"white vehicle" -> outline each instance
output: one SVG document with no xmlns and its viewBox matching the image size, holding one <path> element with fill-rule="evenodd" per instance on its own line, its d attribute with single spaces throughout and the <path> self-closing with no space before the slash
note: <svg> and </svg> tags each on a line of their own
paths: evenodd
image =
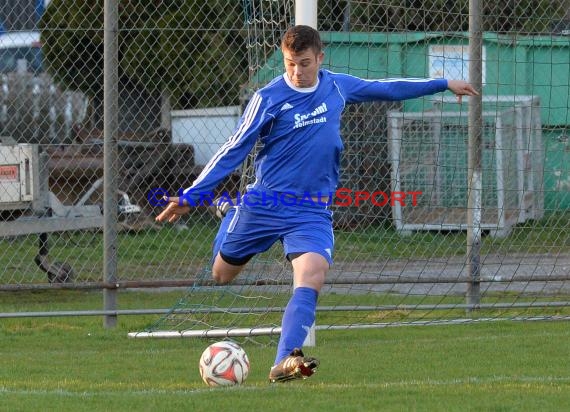
<svg viewBox="0 0 570 412">
<path fill-rule="evenodd" d="M 18 61 L 22 60 L 26 62 L 26 69 L 31 72 L 38 73 L 42 71 L 42 58 L 40 38 L 40 31 L 13 31 L 0 34 L 0 73 L 7 73 L 17 71 L 18 67 Z"/>
</svg>

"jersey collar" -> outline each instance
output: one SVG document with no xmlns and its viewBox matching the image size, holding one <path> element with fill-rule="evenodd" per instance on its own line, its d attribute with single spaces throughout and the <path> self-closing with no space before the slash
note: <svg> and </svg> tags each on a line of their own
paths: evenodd
<svg viewBox="0 0 570 412">
<path fill-rule="evenodd" d="M 315 85 L 311 87 L 307 88 L 300 88 L 292 84 L 288 77 L 286 73 L 285 74 L 284 72 L 283 77 L 287 85 L 292 89 L 298 92 L 303 93 L 309 93 L 313 92 L 318 88 L 320 81 L 320 74 L 319 72 L 319 76 L 317 76 L 317 81 Z"/>
</svg>

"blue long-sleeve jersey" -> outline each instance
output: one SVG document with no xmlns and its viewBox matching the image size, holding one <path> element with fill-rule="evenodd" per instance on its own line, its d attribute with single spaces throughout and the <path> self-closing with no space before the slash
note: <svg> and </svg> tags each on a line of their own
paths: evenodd
<svg viewBox="0 0 570 412">
<path fill-rule="evenodd" d="M 248 104 L 233 133 L 206 165 L 191 187 L 184 190 L 184 198 L 197 203 L 203 193 L 211 193 L 219 183 L 242 163 L 259 139 L 262 146 L 255 159 L 255 181 L 249 189 L 259 191 L 271 191 L 294 194 L 300 197 L 310 195 L 319 196 L 336 191 L 339 177 L 340 158 L 343 148 L 340 132 L 341 113 L 347 104 L 377 100 L 396 101 L 419 97 L 445 91 L 448 85 L 446 79 L 403 79 L 369 80 L 320 69 L 317 84 L 310 88 L 299 88 L 293 85 L 285 74 L 276 78 L 255 93 Z"/>
</svg>

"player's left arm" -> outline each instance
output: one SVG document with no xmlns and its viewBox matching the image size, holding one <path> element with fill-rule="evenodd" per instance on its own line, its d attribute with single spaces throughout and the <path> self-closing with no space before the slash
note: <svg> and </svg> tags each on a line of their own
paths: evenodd
<svg viewBox="0 0 570 412">
<path fill-rule="evenodd" d="M 475 96 L 479 95 L 479 94 L 472 85 L 465 81 L 461 80 L 448 80 L 448 89 L 456 95 L 459 103 L 462 101 L 462 96 Z"/>
<path fill-rule="evenodd" d="M 410 99 L 433 94 L 445 91 L 448 87 L 448 81 L 445 79 L 427 79 L 405 78 L 375 79 L 364 79 L 350 75 L 336 73 L 335 79 L 347 103 L 357 103 L 376 100 L 389 101 L 398 101 Z"/>
<path fill-rule="evenodd" d="M 442 92 L 448 89 L 459 96 L 466 95 L 474 95 L 477 93 L 473 87 L 467 83 L 461 80 L 406 78 L 376 79 L 372 80 L 359 78 L 348 74 L 341 74 L 335 73 L 335 80 L 342 90 L 347 103 L 355 103 L 375 100 L 394 101 L 400 101 L 434 94 Z"/>
</svg>

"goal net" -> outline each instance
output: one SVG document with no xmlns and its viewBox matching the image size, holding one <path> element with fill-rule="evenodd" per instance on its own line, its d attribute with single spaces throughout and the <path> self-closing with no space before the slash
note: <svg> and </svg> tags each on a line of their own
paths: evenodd
<svg viewBox="0 0 570 412">
<path fill-rule="evenodd" d="M 458 105 L 450 94 L 399 103 L 380 102 L 347 106 L 342 122 L 344 145 L 340 189 L 332 206 L 335 220 L 335 262 L 327 276 L 317 310 L 316 330 L 475 322 L 502 319 L 551 319 L 568 317 L 570 281 L 564 265 L 569 259 L 556 240 L 557 221 L 549 219 L 544 207 L 544 151 L 542 139 L 541 104 L 531 84 L 522 94 L 505 79 L 487 74 L 483 107 L 483 158 L 481 274 L 479 303 L 475 306 L 466 302 L 468 285 L 466 247 L 468 173 L 467 156 L 469 128 L 466 103 Z M 326 2 L 319 11 L 319 26 L 325 45 L 325 68 L 369 78 L 446 76 L 452 78 L 466 78 L 469 59 L 465 52 L 468 40 L 464 33 L 469 12 L 459 6 L 447 14 L 434 1 L 415 7 L 384 1 Z M 174 306 L 146 330 L 132 333 L 132 337 L 230 337 L 272 342 L 278 334 L 281 316 L 292 289 L 292 272 L 279 244 L 254 259 L 230 286 L 213 285 L 208 261 L 200 262 L 204 268 Z M 251 91 L 283 72 L 278 43 L 285 29 L 294 23 L 294 1 L 251 0 L 243 2 L 248 38 L 246 49 L 250 63 L 250 83 L 243 88 L 242 101 L 246 103 Z M 252 155 L 243 166 L 240 188 L 252 180 Z M 501 64 L 498 54 L 486 53 L 486 72 Z M 429 36 L 433 28 L 448 31 L 449 35 Z"/>
</svg>

